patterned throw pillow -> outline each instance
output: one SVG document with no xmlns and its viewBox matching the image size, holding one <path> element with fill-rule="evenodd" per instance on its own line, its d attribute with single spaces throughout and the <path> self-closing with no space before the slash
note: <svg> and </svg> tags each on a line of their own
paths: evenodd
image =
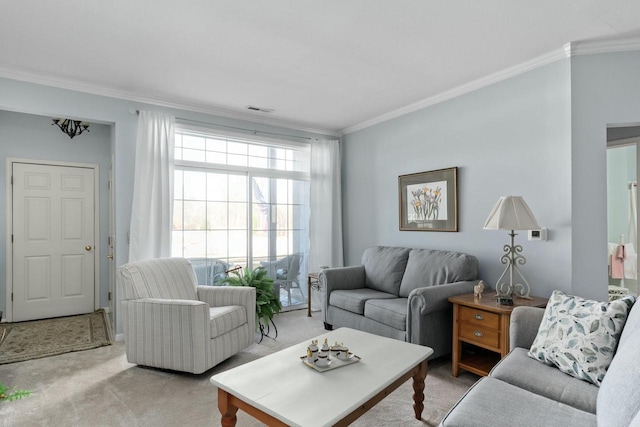
<svg viewBox="0 0 640 427">
<path fill-rule="evenodd" d="M 548 303 L 536 337 L 529 351 L 529 356 L 548 365 L 556 366 L 563 372 L 596 385 L 600 385 L 615 353 L 618 341 L 630 310 L 635 300 L 631 295 L 608 303 L 589 300 L 567 295 L 560 291 L 554 291 Z"/>
</svg>

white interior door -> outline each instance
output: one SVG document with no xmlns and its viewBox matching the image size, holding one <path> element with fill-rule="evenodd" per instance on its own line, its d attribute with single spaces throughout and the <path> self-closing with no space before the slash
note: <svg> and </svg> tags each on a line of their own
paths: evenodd
<svg viewBox="0 0 640 427">
<path fill-rule="evenodd" d="M 22 163 L 12 163 L 13 195 L 12 233 L 13 243 L 13 321 L 19 321 L 71 315 L 92 312 L 94 308 L 95 278 L 95 236 L 94 169 L 88 168 Z"/>
</svg>

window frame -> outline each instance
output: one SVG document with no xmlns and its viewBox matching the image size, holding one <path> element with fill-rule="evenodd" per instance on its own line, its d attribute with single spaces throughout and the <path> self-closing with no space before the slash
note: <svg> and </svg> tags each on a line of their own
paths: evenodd
<svg viewBox="0 0 640 427">
<path fill-rule="evenodd" d="M 252 187 L 254 178 L 283 179 L 311 182 L 310 165 L 310 153 L 311 145 L 307 142 L 292 141 L 254 135 L 250 135 L 198 126 L 176 123 L 175 133 L 193 134 L 207 138 L 220 138 L 228 141 L 239 142 L 255 145 L 261 145 L 271 148 L 293 149 L 306 153 L 305 163 L 307 171 L 284 170 L 246 166 L 240 166 L 227 164 L 195 161 L 190 160 L 174 159 L 174 166 L 175 170 L 219 173 L 245 176 L 247 180 L 246 192 L 247 208 L 247 221 L 245 238 L 247 243 L 246 261 L 248 266 L 254 266 L 253 239 L 254 228 L 252 222 L 252 211 L 255 201 Z M 269 260 L 275 260 L 276 254 L 272 254 L 270 249 Z M 310 210 L 310 199 L 306 207 Z M 308 246 L 305 251 L 308 256 Z M 270 206 L 276 203 L 270 202 Z M 174 196 L 172 203 L 176 200 Z"/>
</svg>

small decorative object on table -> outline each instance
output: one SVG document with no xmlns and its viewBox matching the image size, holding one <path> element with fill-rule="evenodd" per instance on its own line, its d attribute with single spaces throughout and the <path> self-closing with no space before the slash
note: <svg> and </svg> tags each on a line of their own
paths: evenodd
<svg viewBox="0 0 640 427">
<path fill-rule="evenodd" d="M 313 340 L 307 348 L 307 355 L 300 357 L 304 364 L 320 372 L 334 369 L 360 361 L 359 357 L 348 351 L 348 348 L 342 343 L 337 342 L 332 346 L 328 346 L 328 340 L 326 339 L 318 350 L 318 340 Z"/>
<path fill-rule="evenodd" d="M 484 282 L 481 280 L 478 284 L 474 286 L 474 296 L 478 298 L 482 298 L 482 294 L 485 288 Z"/>
<path fill-rule="evenodd" d="M 317 340 L 312 340 L 311 344 L 308 346 L 307 353 L 307 361 L 310 363 L 316 363 L 318 359 L 318 351 Z"/>
<path fill-rule="evenodd" d="M 326 338 L 318 354 L 318 358 L 316 362 L 317 365 L 321 367 L 327 366 L 330 364 L 329 351 L 330 351 L 327 340 Z"/>
</svg>

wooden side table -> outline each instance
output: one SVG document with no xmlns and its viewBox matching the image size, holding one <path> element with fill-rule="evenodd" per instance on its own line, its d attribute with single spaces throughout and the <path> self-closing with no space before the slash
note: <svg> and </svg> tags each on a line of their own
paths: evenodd
<svg viewBox="0 0 640 427">
<path fill-rule="evenodd" d="M 483 294 L 480 299 L 471 294 L 450 297 L 448 300 L 453 304 L 453 336 L 452 359 L 452 374 L 457 377 L 461 368 L 485 377 L 496 363 L 509 352 L 509 327 L 511 313 L 515 307 L 520 306 L 545 307 L 548 300 L 536 297 L 530 299 L 514 298 L 514 306 L 499 305 L 496 300 L 496 294 L 494 290 Z"/>
<path fill-rule="evenodd" d="M 307 316 L 312 317 L 311 311 L 312 289 L 318 291 L 320 290 L 319 273 L 308 273 L 308 305 L 307 309 L 308 313 Z"/>
</svg>

